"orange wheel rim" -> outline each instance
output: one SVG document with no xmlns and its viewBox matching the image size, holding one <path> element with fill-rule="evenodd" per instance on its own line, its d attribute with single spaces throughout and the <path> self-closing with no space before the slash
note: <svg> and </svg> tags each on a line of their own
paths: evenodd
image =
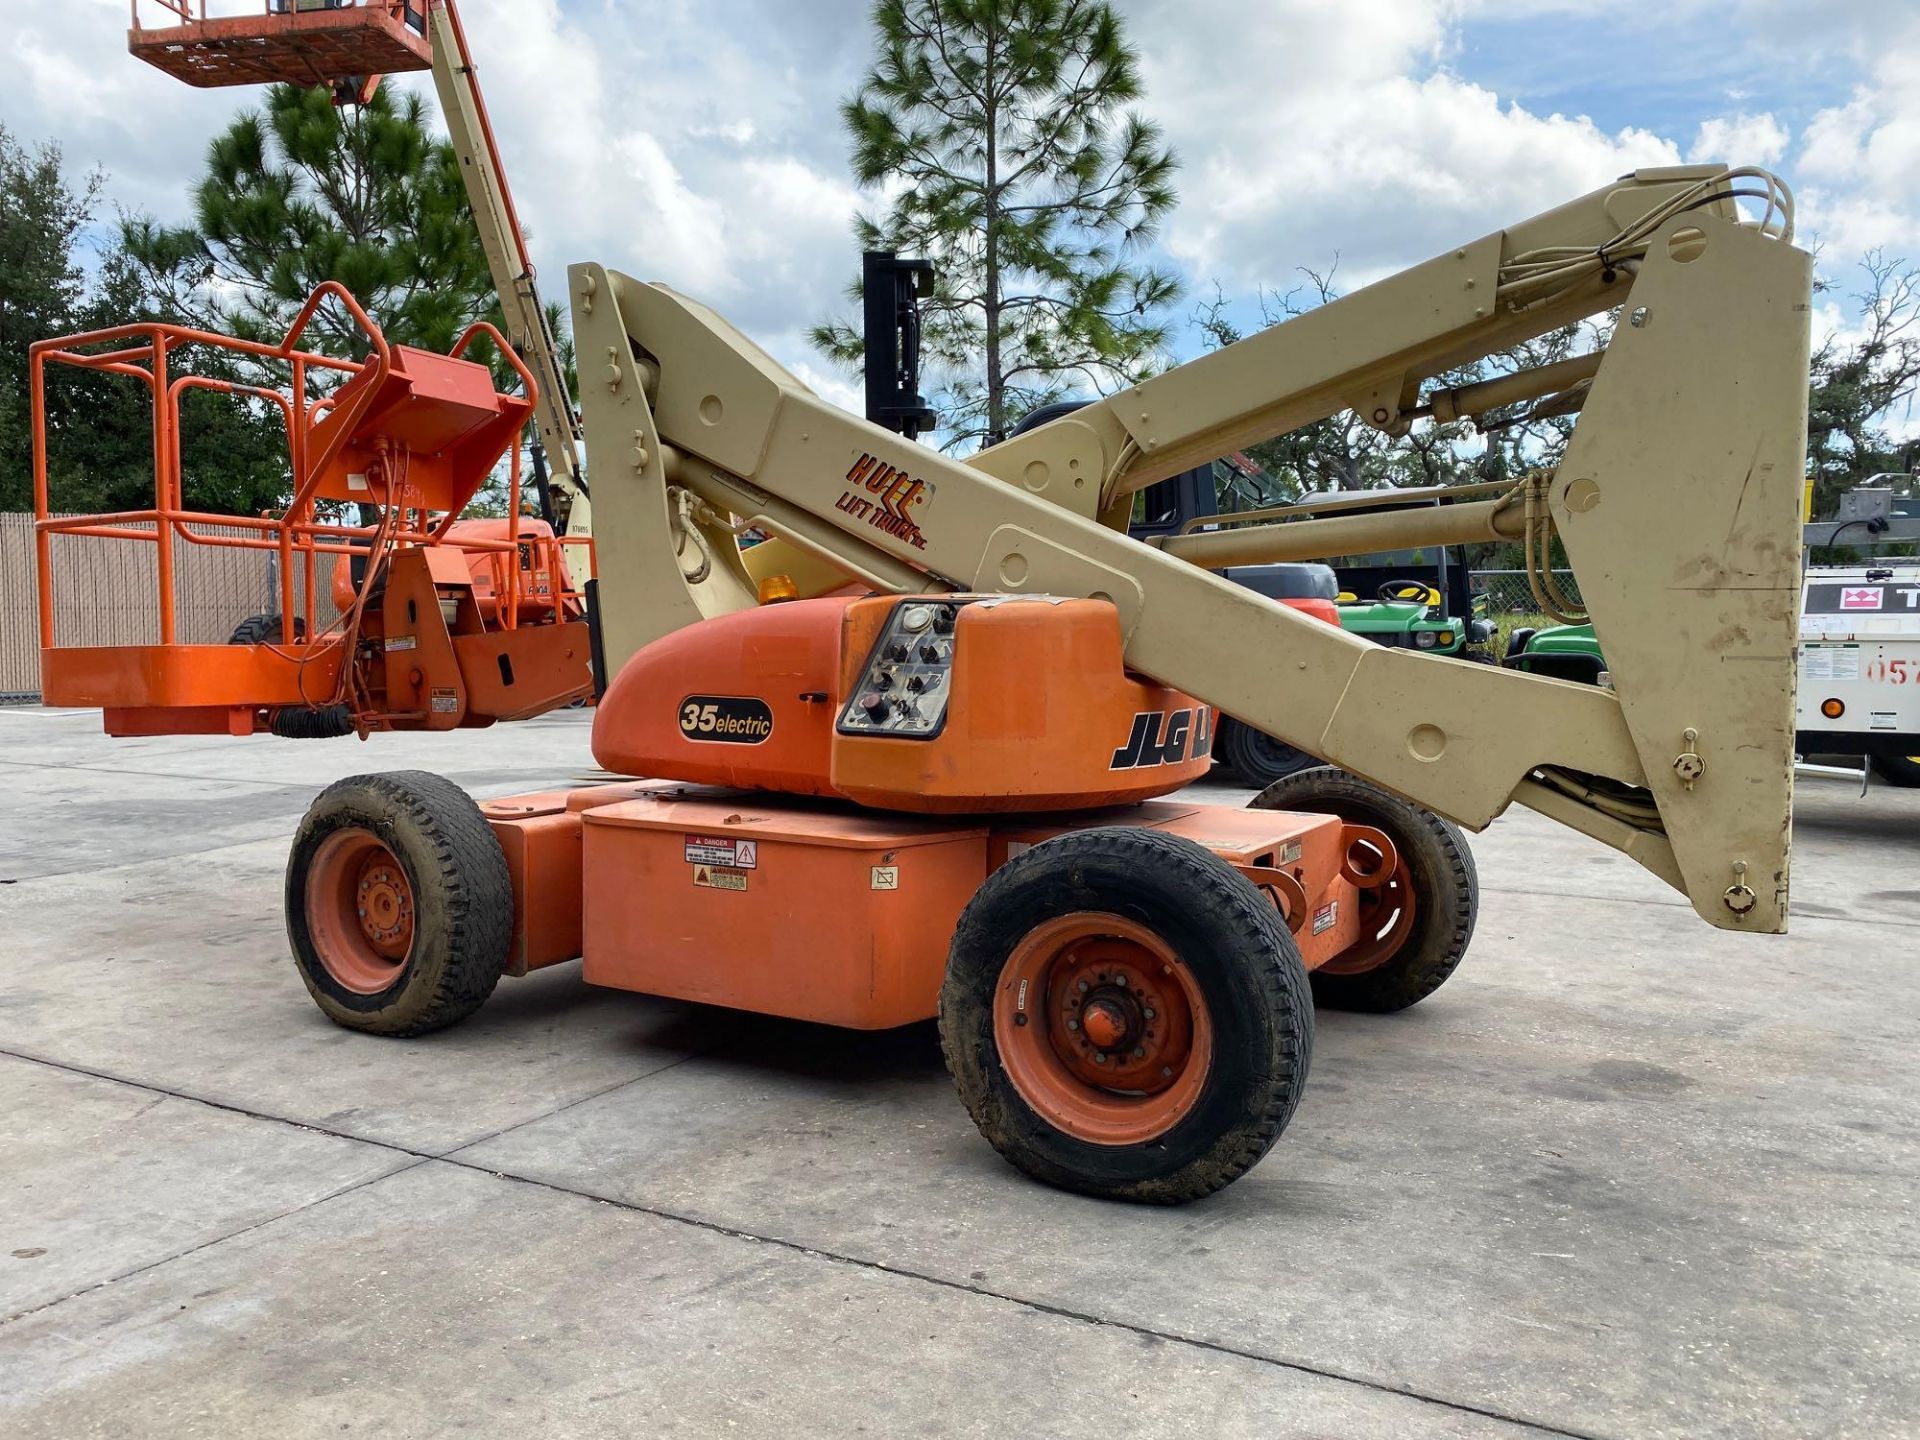
<svg viewBox="0 0 1920 1440">
<path fill-rule="evenodd" d="M 1370 874 L 1371 883 L 1355 892 L 1360 935 L 1354 945 L 1316 969 L 1318 973 L 1353 975 L 1373 970 L 1393 959 L 1411 935 L 1417 914 L 1412 877 L 1404 860 L 1399 860 L 1385 882 Z"/>
<path fill-rule="evenodd" d="M 327 974 L 344 989 L 363 995 L 378 994 L 390 988 L 399 977 L 409 956 L 415 932 L 415 899 L 410 879 L 395 853 L 371 831 L 357 828 L 336 831 L 324 840 L 315 853 L 306 881 L 306 916 L 313 945 Z"/>
<path fill-rule="evenodd" d="M 1024 936 L 1005 963 L 994 998 L 994 1036 L 1003 1067 L 1020 1097 L 1051 1126 L 1093 1144 L 1122 1145 L 1146 1142 L 1165 1134 L 1191 1111 L 1203 1089 L 1212 1058 L 1212 1029 L 1205 1001 L 1190 970 L 1161 937 L 1143 925 L 1107 912 L 1076 912 L 1041 924 Z"/>
</svg>

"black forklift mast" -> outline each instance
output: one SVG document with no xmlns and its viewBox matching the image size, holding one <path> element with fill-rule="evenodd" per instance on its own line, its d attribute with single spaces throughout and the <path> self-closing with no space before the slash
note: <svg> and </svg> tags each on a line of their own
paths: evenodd
<svg viewBox="0 0 1920 1440">
<path fill-rule="evenodd" d="M 933 261 L 920 258 L 901 258 L 891 251 L 868 251 L 863 253 L 862 278 L 865 394 L 866 419 L 913 440 L 934 425 L 937 415 L 920 392 L 920 298 L 932 294 L 935 272 Z"/>
</svg>

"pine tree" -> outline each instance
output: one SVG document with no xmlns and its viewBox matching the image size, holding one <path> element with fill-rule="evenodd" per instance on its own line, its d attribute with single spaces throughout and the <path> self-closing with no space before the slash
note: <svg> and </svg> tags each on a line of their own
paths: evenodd
<svg viewBox="0 0 1920 1440">
<path fill-rule="evenodd" d="M 1101 0 L 875 0 L 876 57 L 858 93 L 842 106 L 858 181 L 894 193 L 883 217 L 856 216 L 860 246 L 930 257 L 940 265 L 939 287 L 924 307 L 924 352 L 941 386 L 942 425 L 951 446 L 998 441 L 1026 413 L 1085 385 L 1106 392 L 1152 371 L 1167 339 L 1159 314 L 1178 292 L 1173 277 L 1143 260 L 1140 253 L 1174 203 L 1175 158 L 1152 123 L 1128 108 L 1142 97 L 1137 60 L 1113 6 Z M 844 363 L 860 359 L 861 336 L 844 323 L 825 323 L 811 333 L 815 346 Z"/>
<path fill-rule="evenodd" d="M 335 107 L 325 90 L 276 85 L 268 91 L 263 110 L 243 114 L 209 145 L 207 172 L 194 191 L 194 223 L 173 228 L 140 218 L 125 225 L 125 244 L 161 297 L 208 328 L 277 343 L 316 285 L 331 278 L 354 294 L 392 341 L 445 351 L 475 319 L 499 319 L 495 292 L 451 145 L 433 136 L 424 100 L 384 83 L 365 106 Z M 311 333 L 319 348 L 362 355 L 364 344 L 345 313 L 329 306 Z"/>
<path fill-rule="evenodd" d="M 38 340 L 144 321 L 180 319 L 149 291 L 136 264 L 117 245 L 104 246 L 90 274 L 80 251 L 106 179 L 96 171 L 77 182 L 66 175 L 59 150 L 49 145 L 31 154 L 0 126 L 0 510 L 31 509 L 33 464 L 28 350 Z M 46 424 L 50 499 L 54 511 L 93 512 L 151 508 L 153 501 L 152 401 L 136 380 L 57 364 L 47 368 Z M 285 443 L 277 417 L 254 405 L 200 390 L 183 395 L 180 410 L 185 499 L 190 508 L 226 513 L 254 514 L 284 499 L 287 477 Z M 237 378 L 214 362 L 201 371 Z"/>
<path fill-rule="evenodd" d="M 0 509 L 30 509 L 32 461 L 28 348 L 36 340 L 72 331 L 85 294 L 84 274 L 75 253 L 78 240 L 91 215 L 102 179 L 91 175 L 76 189 L 65 176 L 59 151 L 50 146 L 31 154 L 0 126 Z M 64 394 L 52 397 L 59 420 L 65 421 Z"/>
</svg>

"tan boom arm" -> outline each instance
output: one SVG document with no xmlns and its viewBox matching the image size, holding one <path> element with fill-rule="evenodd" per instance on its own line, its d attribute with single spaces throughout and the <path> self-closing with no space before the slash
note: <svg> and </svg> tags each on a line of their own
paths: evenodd
<svg viewBox="0 0 1920 1440">
<path fill-rule="evenodd" d="M 535 421 L 545 451 L 560 533 L 580 537 L 592 534 L 586 486 L 582 483 L 577 442 L 580 438 L 556 338 L 548 322 L 491 127 L 457 8 L 451 4 L 436 4 L 430 15 L 432 74 L 503 313 L 505 334 L 535 375 L 539 393 Z"/>
<path fill-rule="evenodd" d="M 1775 216 L 1785 193 L 1758 172 L 1694 167 L 1642 172 L 1190 363 L 961 464 L 825 404 L 717 315 L 682 295 L 588 264 L 570 271 L 598 536 L 603 638 L 609 666 L 682 624 L 756 603 L 735 533 L 751 523 L 780 538 L 751 552 L 754 566 L 854 576 L 882 589 L 1014 591 L 1104 597 L 1118 608 L 1131 667 L 1478 830 L 1517 800 L 1627 853 L 1681 891 L 1717 927 L 1778 932 L 1786 918 L 1801 485 L 1805 460 L 1810 262 Z M 1609 660 L 1612 691 L 1378 647 L 1124 534 L 1129 492 L 1231 449 L 1351 407 L 1390 431 L 1433 411 L 1421 388 L 1432 376 L 1578 318 L 1618 306 L 1622 317 L 1603 353 L 1576 371 L 1505 383 L 1500 396 L 1555 392 L 1580 417 L 1558 470 L 1503 493 L 1386 517 L 1342 517 L 1233 529 L 1234 560 L 1341 553 L 1363 522 L 1369 546 L 1558 530 Z M 1730 196 L 1736 189 L 1768 200 L 1766 223 L 1742 223 Z M 1071 706 L 1074 687 L 1035 680 L 1031 705 Z M 1170 550 L 1206 544 L 1205 533 L 1169 542 Z"/>
</svg>

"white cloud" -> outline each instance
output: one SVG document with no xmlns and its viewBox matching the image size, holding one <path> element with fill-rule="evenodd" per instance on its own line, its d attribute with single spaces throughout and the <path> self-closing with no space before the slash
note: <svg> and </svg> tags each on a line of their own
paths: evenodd
<svg viewBox="0 0 1920 1440">
<path fill-rule="evenodd" d="M 1710 118 L 1702 122 L 1688 156 L 1691 162 L 1723 161 L 1735 165 L 1772 165 L 1784 155 L 1791 138 L 1789 131 L 1770 113 L 1751 115 L 1743 112 L 1732 116 Z"/>
<path fill-rule="evenodd" d="M 863 387 L 837 370 L 824 368 L 822 364 L 802 358 L 792 366 L 794 375 L 820 398 L 855 414 L 863 414 L 865 407 L 865 395 Z"/>
<path fill-rule="evenodd" d="M 1537 115 L 1446 69 L 1461 7 L 1447 0 L 1384 0 L 1362 7 L 1321 0 L 1278 0 L 1258 6 L 1155 0 L 1138 7 L 1137 31 L 1146 60 L 1150 105 L 1185 160 L 1182 207 L 1167 227 L 1166 246 L 1194 272 L 1242 292 L 1261 284 L 1282 284 L 1302 264 L 1324 265 L 1338 252 L 1348 283 L 1371 278 L 1540 211 L 1641 165 L 1677 163 L 1674 143 L 1642 129 L 1605 132 L 1584 116 Z"/>
<path fill-rule="evenodd" d="M 1920 223 L 1920 7 L 1877 0 L 1823 0 L 1819 25 L 1809 25 L 1805 0 L 1675 0 L 1645 24 L 1651 46 L 1678 25 L 1713 31 L 1716 63 L 1694 99 L 1647 91 L 1657 124 L 1625 124 L 1641 111 L 1633 75 L 1583 89 L 1577 54 L 1556 63 L 1552 103 L 1500 92 L 1473 37 L 1482 22 L 1535 36 L 1550 57 L 1558 25 L 1593 25 L 1623 12 L 1604 0 L 1118 0 L 1145 69 L 1145 104 L 1182 155 L 1181 201 L 1162 243 L 1198 291 L 1217 278 L 1236 297 L 1338 256 L 1348 286 L 1555 205 L 1638 165 L 1674 163 L 1683 153 L 1784 166 L 1800 195 L 1803 237 L 1818 233 L 1837 267 L 1872 245 L 1913 249 Z M 806 349 L 806 326 L 844 308 L 843 289 L 857 268 L 849 222 L 861 199 L 849 182 L 837 104 L 854 87 L 871 47 L 864 0 L 662 0 L 642 6 L 607 0 L 463 0 L 463 10 L 537 263 L 556 298 L 567 263 L 591 258 L 709 299 L 823 393 L 855 405 L 859 396 Z M 246 92 L 192 91 L 125 55 L 126 0 L 60 0 L 13 9 L 12 83 L 0 88 L 0 118 L 24 140 L 58 139 L 75 170 L 105 166 L 112 201 L 180 220 L 207 142 L 249 98 Z"/>
<path fill-rule="evenodd" d="M 1913 78 L 1920 73 L 1920 10 L 1879 5 L 1864 13 L 1858 5 L 1842 7 L 1830 43 L 1843 44 L 1858 62 L 1862 75 L 1845 102 L 1820 109 L 1805 127 L 1795 169 L 1805 186 L 1802 197 L 1803 231 L 1819 237 L 1827 263 L 1841 265 L 1875 248 L 1920 260 L 1920 91 Z"/>
</svg>

